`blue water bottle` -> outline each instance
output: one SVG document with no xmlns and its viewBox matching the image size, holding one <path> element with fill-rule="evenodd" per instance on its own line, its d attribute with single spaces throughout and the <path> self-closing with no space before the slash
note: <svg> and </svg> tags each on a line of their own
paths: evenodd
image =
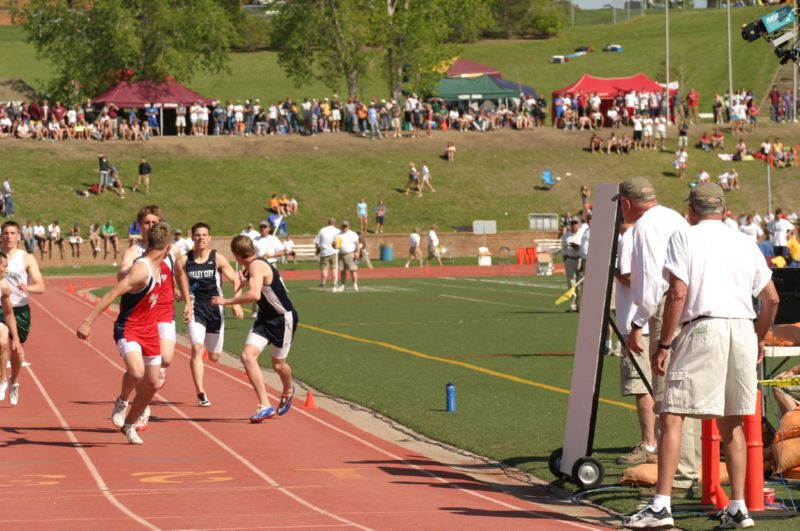
<svg viewBox="0 0 800 531">
<path fill-rule="evenodd" d="M 456 398 L 455 387 L 453 383 L 446 383 L 446 412 L 456 412 Z"/>
</svg>

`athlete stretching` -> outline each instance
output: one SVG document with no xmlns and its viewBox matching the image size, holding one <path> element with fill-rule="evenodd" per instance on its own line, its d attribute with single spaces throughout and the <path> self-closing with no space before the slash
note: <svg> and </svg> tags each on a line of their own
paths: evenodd
<svg viewBox="0 0 800 531">
<path fill-rule="evenodd" d="M 203 380 L 204 374 L 203 356 L 207 349 L 210 361 L 218 362 L 223 348 L 224 338 L 224 307 L 212 303 L 212 297 L 221 294 L 220 279 L 224 277 L 232 282 L 235 294 L 241 290 L 239 278 L 225 257 L 210 247 L 211 242 L 210 227 L 204 223 L 196 223 L 190 231 L 194 244 L 193 249 L 179 259 L 176 270 L 181 283 L 185 281 L 182 277 L 188 278 L 190 296 L 192 313 L 188 326 L 189 337 L 192 344 L 191 369 L 200 408 L 212 405 L 205 391 Z M 243 319 L 243 310 L 236 304 L 233 308 L 235 319 Z"/>
<path fill-rule="evenodd" d="M 33 255 L 18 247 L 21 235 L 20 226 L 14 221 L 9 220 L 3 223 L 0 229 L 0 248 L 8 257 L 8 264 L 5 275 L 5 279 L 9 286 L 11 300 L 13 307 L 20 344 L 24 344 L 28 337 L 31 325 L 31 316 L 29 304 L 29 294 L 42 294 L 45 290 L 45 284 L 39 269 L 38 262 Z M 9 381 L 9 401 L 11 406 L 17 406 L 19 399 L 19 376 L 24 360 L 24 354 L 22 349 L 17 350 L 11 349 L 10 358 L 12 369 Z"/>
<path fill-rule="evenodd" d="M 160 266 L 160 289 L 157 302 L 154 309 L 158 325 L 160 352 L 162 357 L 159 384 L 157 390 L 164 386 L 166 375 L 166 370 L 172 363 L 176 343 L 175 312 L 174 306 L 175 294 L 174 266 L 181 250 L 176 246 L 172 246 Z M 130 270 L 134 262 L 144 254 L 148 244 L 148 230 L 163 220 L 163 213 L 158 205 L 147 205 L 138 210 L 137 219 L 142 231 L 142 239 L 127 249 L 123 255 L 116 280 L 121 280 Z M 112 419 L 117 427 L 121 427 L 132 389 L 131 387 L 127 394 L 121 393 L 114 406 Z M 150 411 L 148 407 L 137 423 L 138 430 L 146 429 L 149 420 Z M 188 297 L 188 283 L 178 278 L 180 294 L 185 301 Z M 186 304 L 184 308 L 183 322 L 188 322 L 191 317 L 191 305 Z"/>
<path fill-rule="evenodd" d="M 117 297 L 121 297 L 120 311 L 114 325 L 114 338 L 126 368 L 122 381 L 122 392 L 129 396 L 135 387 L 136 394 L 121 428 L 130 444 L 143 444 L 136 430 L 136 423 L 151 401 L 157 390 L 162 358 L 160 351 L 158 328 L 155 308 L 160 290 L 160 264 L 169 252 L 172 237 L 168 225 L 159 222 L 148 231 L 148 246 L 143 256 L 134 262 L 128 273 L 107 293 L 103 296 L 78 329 L 77 336 L 81 339 L 88 340 L 93 322 Z M 117 419 L 111 419 L 117 425 Z"/>
<path fill-rule="evenodd" d="M 257 318 L 246 339 L 241 358 L 246 372 L 259 400 L 258 411 L 249 419 L 253 423 L 258 423 L 277 414 L 284 415 L 291 408 L 294 392 L 291 367 L 286 362 L 298 322 L 298 316 L 291 301 L 278 271 L 264 259 L 256 256 L 254 246 L 249 237 L 239 235 L 232 240 L 231 249 L 236 261 L 244 268 L 242 274 L 248 280 L 249 291 L 228 300 L 220 295 L 212 299 L 212 304 L 233 305 L 256 302 L 258 306 Z M 271 408 L 258 359 L 261 353 L 268 344 L 271 346 L 272 366 L 280 378 L 283 389 L 281 398 L 277 409 Z"/>
</svg>

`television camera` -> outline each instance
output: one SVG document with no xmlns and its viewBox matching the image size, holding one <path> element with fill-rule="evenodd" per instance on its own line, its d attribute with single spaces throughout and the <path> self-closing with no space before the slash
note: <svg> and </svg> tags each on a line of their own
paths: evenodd
<svg viewBox="0 0 800 531">
<path fill-rule="evenodd" d="M 741 35 L 746 42 L 753 42 L 762 37 L 770 43 L 774 48 L 776 56 L 779 58 L 780 64 L 784 64 L 791 60 L 800 63 L 800 49 L 798 45 L 797 33 L 794 26 L 800 14 L 800 10 L 795 10 L 788 6 L 784 6 L 742 27 Z M 764 2 L 770 5 L 785 3 L 786 0 L 778 0 L 780 1 Z"/>
</svg>

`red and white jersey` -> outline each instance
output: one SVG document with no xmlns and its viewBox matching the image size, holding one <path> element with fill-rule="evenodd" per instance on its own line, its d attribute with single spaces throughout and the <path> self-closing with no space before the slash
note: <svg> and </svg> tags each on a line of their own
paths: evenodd
<svg viewBox="0 0 800 531">
<path fill-rule="evenodd" d="M 175 317 L 174 303 L 175 299 L 174 280 L 174 272 L 175 260 L 170 252 L 162 261 L 160 267 L 160 289 L 158 295 L 158 299 L 155 311 L 157 322 L 161 322 L 170 323 L 174 321 Z M 143 256 L 146 249 L 141 241 L 137 241 L 135 247 L 139 257 Z"/>
<path fill-rule="evenodd" d="M 114 338 L 116 342 L 123 338 L 127 341 L 148 342 L 153 338 L 158 345 L 158 328 L 154 309 L 158 299 L 160 288 L 159 277 L 153 277 L 151 261 L 141 258 L 135 261 L 134 265 L 141 262 L 148 267 L 148 280 L 146 286 L 136 293 L 124 293 L 121 298 L 119 314 L 114 325 Z M 154 355 L 158 354 L 157 348 Z"/>
</svg>

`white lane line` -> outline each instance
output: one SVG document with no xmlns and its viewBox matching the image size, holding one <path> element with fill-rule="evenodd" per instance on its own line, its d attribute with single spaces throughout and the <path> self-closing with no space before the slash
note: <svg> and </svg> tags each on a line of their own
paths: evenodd
<svg viewBox="0 0 800 531">
<path fill-rule="evenodd" d="M 433 286 L 438 287 L 442 287 L 450 289 L 457 289 L 474 291 L 478 290 L 482 292 L 492 292 L 497 293 L 519 295 L 537 297 L 551 297 L 553 293 L 547 293 L 539 291 L 535 291 L 528 289 L 525 290 L 503 289 L 472 285 L 464 285 L 440 283 L 429 281 L 409 281 L 410 284 L 415 284 L 421 286 L 429 287 Z"/>
<path fill-rule="evenodd" d="M 299 408 L 293 408 L 293 410 L 339 434 L 351 439 L 383 455 L 395 460 L 432 478 L 441 483 L 448 484 L 449 480 L 384 449 L 352 433 L 331 424 Z M 449 483 L 450 488 L 457 490 L 497 505 L 529 515 L 554 520 L 575 528 L 595 531 L 598 527 L 587 526 L 572 520 L 564 520 L 546 513 L 524 508 L 490 497 L 479 492 L 464 488 L 454 483 Z M 250 384 L 221 369 L 209 364 L 206 368 L 218 373 L 245 387 L 250 388 Z M 176 351 L 189 360 L 189 355 L 176 347 Z M 73 296 L 78 301 L 90 306 L 88 302 Z M 277 400 L 275 396 L 270 394 L 270 399 Z M 499 490 L 497 494 L 503 494 Z M 476 480 L 477 483 L 483 483 Z"/>
<path fill-rule="evenodd" d="M 78 439 L 56 405 L 54 403 L 42 383 L 36 375 L 33 369 L 29 368 L 28 372 L 53 413 L 56 417 L 70 440 L 93 478 L 98 488 L 105 498 L 115 507 L 124 514 L 136 522 L 150 530 L 159 531 L 161 529 L 151 523 L 131 510 L 114 496 L 110 491 L 104 480 Z"/>
<path fill-rule="evenodd" d="M 257 467 L 243 456 L 235 451 L 194 421 L 182 411 L 171 403 L 161 394 L 157 393 L 158 398 L 168 403 L 167 406 L 174 412 L 185 419 L 196 429 L 205 435 L 213 442 L 267 483 L 298 503 L 320 514 L 347 525 L 366 531 L 372 531 L 371 529 L 330 512 L 317 506 L 295 494 L 287 488 L 282 486 L 275 480 Z M 92 344 L 86 341 L 86 345 L 119 371 L 124 372 L 121 366 Z M 71 332 L 73 329 L 37 301 L 32 301 L 46 313 L 67 330 Z M 150 529 L 159 529 L 154 527 Z"/>
</svg>

